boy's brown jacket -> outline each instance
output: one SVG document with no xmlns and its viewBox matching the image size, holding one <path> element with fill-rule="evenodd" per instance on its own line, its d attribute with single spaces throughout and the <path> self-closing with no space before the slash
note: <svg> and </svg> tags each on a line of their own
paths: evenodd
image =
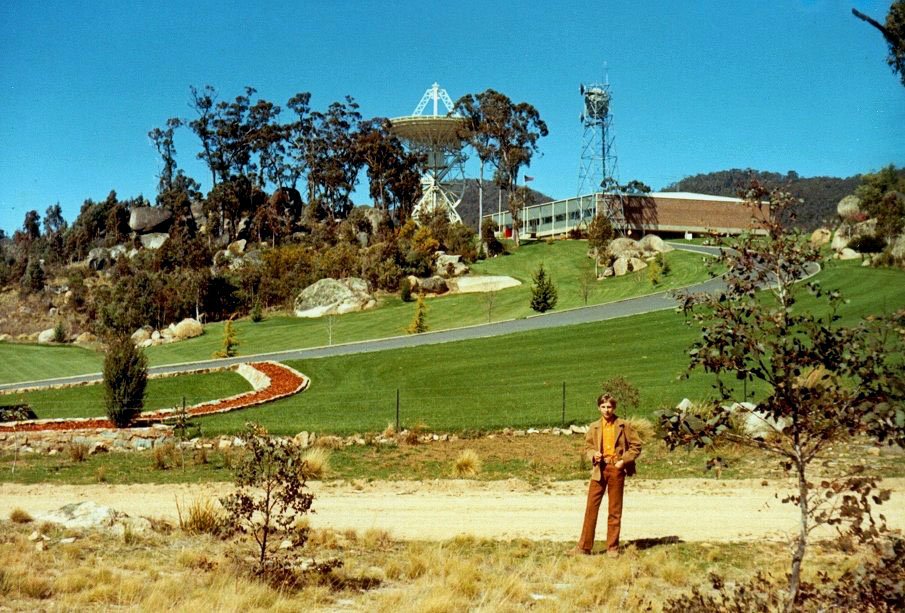
<svg viewBox="0 0 905 613">
<path fill-rule="evenodd" d="M 615 421 L 616 433 L 615 449 L 616 457 L 624 462 L 623 469 L 628 476 L 635 475 L 635 460 L 641 454 L 642 443 L 640 438 L 630 424 L 617 417 Z M 596 452 L 601 450 L 601 420 L 597 420 L 590 425 L 586 437 L 585 455 L 588 461 L 593 463 L 593 457 Z M 600 464 L 593 464 L 591 479 L 598 481 L 602 478 Z"/>
</svg>

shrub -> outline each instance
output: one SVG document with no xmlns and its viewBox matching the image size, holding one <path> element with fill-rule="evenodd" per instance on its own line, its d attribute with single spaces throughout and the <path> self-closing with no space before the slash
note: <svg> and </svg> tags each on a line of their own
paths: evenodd
<svg viewBox="0 0 905 613">
<path fill-rule="evenodd" d="M 30 523 L 34 521 L 32 516 L 21 508 L 17 507 L 11 511 L 9 515 L 9 519 L 11 522 L 21 524 Z"/>
<path fill-rule="evenodd" d="M 616 400 L 617 408 L 617 412 L 621 409 L 624 415 L 627 410 L 638 407 L 640 400 L 640 392 L 636 386 L 623 376 L 617 375 L 604 381 L 601 386 L 601 392 L 611 396 Z"/>
<path fill-rule="evenodd" d="M 417 301 L 416 310 L 415 314 L 411 323 L 406 330 L 410 334 L 419 334 L 428 331 L 428 326 L 426 322 L 426 313 L 427 309 L 424 300 L 423 293 L 419 293 Z"/>
<path fill-rule="evenodd" d="M 242 437 L 246 444 L 244 454 L 235 471 L 236 491 L 220 500 L 226 512 L 226 525 L 230 530 L 250 534 L 256 543 L 256 574 L 274 585 L 292 587 L 298 585 L 307 573 L 316 572 L 326 573 L 342 565 L 340 561 L 312 562 L 304 567 L 296 563 L 293 550 L 303 547 L 308 539 L 309 527 L 300 522 L 311 509 L 313 495 L 307 491 L 305 475 L 299 469 L 305 462 L 298 447 L 272 438 L 267 430 L 256 424 L 248 424 Z"/>
<path fill-rule="evenodd" d="M 648 264 L 647 271 L 647 277 L 650 283 L 655 286 L 659 284 L 661 280 L 662 268 L 660 264 L 655 260 Z"/>
<path fill-rule="evenodd" d="M 147 380 L 147 360 L 143 353 L 133 345 L 131 338 L 125 335 L 119 335 L 110 341 L 104 361 L 103 382 L 107 417 L 118 427 L 126 427 L 140 411 L 143 406 L 144 397 Z"/>
<path fill-rule="evenodd" d="M 66 334 L 64 326 L 62 321 L 58 321 L 55 326 L 53 330 L 53 342 L 58 343 L 66 343 Z"/>
<path fill-rule="evenodd" d="M 412 290 L 411 283 L 408 277 L 403 277 L 399 284 L 400 297 L 403 302 L 412 302 Z"/>
<path fill-rule="evenodd" d="M 551 279 L 547 274 L 542 263 L 533 276 L 534 280 L 534 284 L 532 288 L 532 296 L 530 304 L 533 311 L 543 313 L 554 308 L 557 302 L 557 290 Z"/>
<path fill-rule="evenodd" d="M 494 257 L 503 253 L 504 251 L 504 246 L 496 237 L 495 233 L 498 228 L 496 222 L 488 221 L 482 225 L 482 236 L 481 238 L 484 245 L 487 256 Z"/>
<path fill-rule="evenodd" d="M 175 447 L 173 443 L 165 443 L 160 445 L 155 446 L 152 451 L 153 465 L 156 470 L 168 470 L 172 464 L 175 464 Z"/>
<path fill-rule="evenodd" d="M 250 313 L 250 318 L 253 323 L 257 323 L 262 322 L 264 318 L 262 308 L 259 300 L 256 300 Z"/>
<path fill-rule="evenodd" d="M 454 472 L 457 477 L 468 477 L 477 475 L 481 469 L 482 463 L 480 458 L 474 450 L 466 449 L 461 452 L 456 458 L 454 466 Z"/>
<path fill-rule="evenodd" d="M 234 357 L 237 353 L 238 342 L 232 320 L 231 318 L 225 322 L 223 330 L 223 338 L 222 349 L 213 354 L 213 358 L 225 358 Z"/>
</svg>

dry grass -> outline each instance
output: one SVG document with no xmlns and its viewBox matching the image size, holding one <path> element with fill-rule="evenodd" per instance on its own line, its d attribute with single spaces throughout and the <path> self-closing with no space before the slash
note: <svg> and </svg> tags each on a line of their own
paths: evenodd
<svg viewBox="0 0 905 613">
<path fill-rule="evenodd" d="M 598 611 L 658 611 L 662 602 L 699 584 L 708 590 L 707 573 L 717 571 L 729 581 L 746 580 L 757 568 L 772 573 L 781 583 L 789 553 L 783 544 L 661 544 L 639 549 L 629 543 L 620 559 L 612 560 L 600 555 L 576 558 L 567 556 L 568 544 L 519 540 L 503 542 L 464 537 L 442 542 L 398 542 L 382 531 L 347 531 L 313 530 L 303 556 L 322 559 L 340 557 L 346 565 L 325 581 L 315 581 L 296 591 L 274 589 L 246 574 L 235 560 L 247 544 L 201 535 L 147 533 L 130 542 L 99 532 L 70 533 L 50 527 L 44 551 L 37 551 L 28 536 L 33 528 L 7 522 L 0 524 L 0 600 L 9 610 L 88 610 L 131 609 L 143 610 L 288 611 L 306 610 L 433 611 Z M 804 579 L 813 582 L 819 569 L 836 576 L 862 562 L 865 554 L 815 546 L 809 552 Z M 62 544 L 59 539 L 70 534 L 77 536 L 75 543 Z"/>
<path fill-rule="evenodd" d="M 310 480 L 322 480 L 329 470 L 330 452 L 327 448 L 321 447 L 313 447 L 306 450 L 303 455 L 303 463 L 301 471 L 305 479 Z"/>
<path fill-rule="evenodd" d="M 20 508 L 16 507 L 10 512 L 9 516 L 9 520 L 13 522 L 13 523 L 22 524 L 30 523 L 34 521 L 32 516 L 27 512 Z"/>
<path fill-rule="evenodd" d="M 628 417 L 625 421 L 632 427 L 641 439 L 643 443 L 648 443 L 656 440 L 657 435 L 655 425 L 650 421 L 648 419 L 636 417 Z"/>
<path fill-rule="evenodd" d="M 177 457 L 175 445 L 171 442 L 167 442 L 160 445 L 155 446 L 152 451 L 152 459 L 154 468 L 158 470 L 166 470 L 177 464 Z"/>
<path fill-rule="evenodd" d="M 72 442 L 66 447 L 67 455 L 72 462 L 84 462 L 88 458 L 89 452 L 89 446 L 83 443 L 76 443 Z"/>
<path fill-rule="evenodd" d="M 177 511 L 179 519 L 179 527 L 184 533 L 195 535 L 203 534 L 216 535 L 220 533 L 224 522 L 223 511 L 217 502 L 209 498 L 198 498 L 191 501 L 185 508 L 185 516 L 177 500 Z"/>
<path fill-rule="evenodd" d="M 471 449 L 464 449 L 457 457 L 454 463 L 454 474 L 458 477 L 473 477 L 480 473 L 482 466 L 482 461 L 476 452 Z"/>
</svg>

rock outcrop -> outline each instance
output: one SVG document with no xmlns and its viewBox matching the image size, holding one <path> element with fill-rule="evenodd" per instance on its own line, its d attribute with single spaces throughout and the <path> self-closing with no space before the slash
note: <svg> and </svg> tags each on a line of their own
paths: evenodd
<svg viewBox="0 0 905 613">
<path fill-rule="evenodd" d="M 172 222 L 172 212 L 168 209 L 157 207 L 133 207 L 130 213 L 129 226 L 134 232 L 141 233 L 148 233 L 167 230 Z"/>
<path fill-rule="evenodd" d="M 326 315 L 333 315 L 359 311 L 371 308 L 376 305 L 376 300 L 367 292 L 367 283 L 359 278 L 335 279 L 328 278 L 320 280 L 301 291 L 294 301 L 294 310 L 297 317 L 317 318 Z"/>
</svg>

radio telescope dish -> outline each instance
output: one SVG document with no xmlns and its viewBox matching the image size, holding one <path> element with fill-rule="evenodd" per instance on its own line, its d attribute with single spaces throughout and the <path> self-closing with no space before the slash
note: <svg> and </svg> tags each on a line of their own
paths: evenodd
<svg viewBox="0 0 905 613">
<path fill-rule="evenodd" d="M 436 82 L 425 93 L 412 115 L 390 119 L 391 132 L 400 139 L 410 151 L 424 155 L 426 160 L 425 171 L 421 178 L 422 196 L 413 211 L 413 218 L 418 222 L 425 214 L 439 210 L 445 211 L 451 222 L 462 222 L 456 208 L 461 202 L 465 186 L 463 145 L 461 135 L 465 119 L 453 114 L 453 103 L 447 93 Z M 423 115 L 424 108 L 433 102 L 433 115 Z M 446 115 L 439 115 L 439 104 L 441 100 L 448 111 Z"/>
</svg>

